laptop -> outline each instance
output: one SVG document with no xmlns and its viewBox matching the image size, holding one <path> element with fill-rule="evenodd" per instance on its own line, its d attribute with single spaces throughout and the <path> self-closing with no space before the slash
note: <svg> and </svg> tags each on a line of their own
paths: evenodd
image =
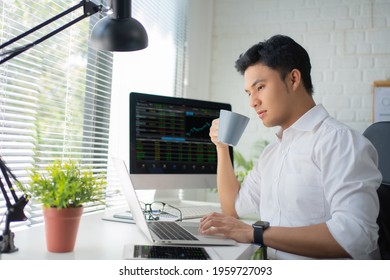
<svg viewBox="0 0 390 280">
<path fill-rule="evenodd" d="M 210 245 L 214 246 L 221 245 L 236 245 L 236 241 L 220 236 L 215 236 L 201 235 L 198 231 L 199 223 L 189 222 L 159 221 L 147 221 L 140 204 L 125 163 L 123 160 L 117 158 L 113 158 L 113 162 L 117 172 L 120 183 L 123 189 L 126 200 L 128 204 L 134 220 L 136 224 L 139 228 L 152 243 L 161 244 L 193 245 Z"/>
</svg>

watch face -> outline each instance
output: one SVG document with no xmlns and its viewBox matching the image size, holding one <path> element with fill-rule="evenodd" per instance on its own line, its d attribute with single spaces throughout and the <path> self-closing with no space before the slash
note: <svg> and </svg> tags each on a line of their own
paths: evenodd
<svg viewBox="0 0 390 280">
<path fill-rule="evenodd" d="M 258 227 L 264 228 L 268 228 L 269 226 L 269 222 L 265 221 L 258 221 L 254 223 L 253 226 Z"/>
</svg>

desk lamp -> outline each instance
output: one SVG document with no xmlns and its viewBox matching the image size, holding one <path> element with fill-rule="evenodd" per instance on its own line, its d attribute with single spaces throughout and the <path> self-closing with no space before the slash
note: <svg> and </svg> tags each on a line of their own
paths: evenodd
<svg viewBox="0 0 390 280">
<path fill-rule="evenodd" d="M 106 17 L 102 18 L 96 23 L 91 32 L 90 45 L 94 48 L 101 50 L 112 51 L 134 51 L 143 49 L 148 46 L 148 37 L 145 28 L 135 19 L 131 17 L 131 0 L 111 0 L 111 9 L 103 12 L 108 12 Z M 102 5 L 97 5 L 89 0 L 82 0 L 81 2 L 56 16 L 42 23 L 1 45 L 0 50 L 31 34 L 45 26 L 74 11 L 83 6 L 84 11 L 82 15 L 39 39 L 24 46 L 0 53 L 0 56 L 6 56 L 0 62 L 2 64 L 20 54 L 76 23 L 98 12 L 103 13 Z"/>
<path fill-rule="evenodd" d="M 134 51 L 143 49 L 148 46 L 148 37 L 146 31 L 141 23 L 131 17 L 131 0 L 111 0 L 111 9 L 103 12 L 108 12 L 106 17 L 103 18 L 96 23 L 91 32 L 90 43 L 92 47 L 100 50 L 113 51 Z M 0 65 L 60 32 L 85 18 L 97 13 L 103 13 L 102 5 L 97 5 L 89 0 L 82 0 L 80 3 L 68 9 L 52 18 L 8 41 L 0 46 L 0 57 L 5 57 L 0 60 Z M 4 185 L 0 178 L 0 187 L 6 202 L 7 209 L 6 213 L 5 228 L 2 235 L 0 235 L 0 253 L 10 253 L 18 250 L 14 244 L 14 234 L 10 229 L 10 223 L 14 221 L 22 221 L 27 219 L 24 213 L 24 208 L 29 199 L 29 195 L 22 195 L 19 199 L 17 196 L 11 182 L 10 175 L 16 184 L 16 178 L 0 157 L 0 166 L 3 177 L 15 202 L 11 203 Z M 24 46 L 15 48 L 8 51 L 1 51 L 5 48 L 40 29 L 45 26 L 74 11 L 82 7 L 84 11 L 82 15 L 39 39 Z"/>
</svg>

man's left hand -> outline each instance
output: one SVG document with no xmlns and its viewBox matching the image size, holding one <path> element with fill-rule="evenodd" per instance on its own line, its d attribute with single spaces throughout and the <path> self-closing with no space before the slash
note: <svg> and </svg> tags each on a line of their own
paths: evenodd
<svg viewBox="0 0 390 280">
<path fill-rule="evenodd" d="M 236 218 L 219 213 L 213 213 L 203 217 L 200 222 L 199 232 L 202 234 L 211 235 L 222 234 L 228 238 L 235 240 L 242 243 L 249 243 L 253 242 L 253 230 L 252 226 L 241 221 Z"/>
</svg>

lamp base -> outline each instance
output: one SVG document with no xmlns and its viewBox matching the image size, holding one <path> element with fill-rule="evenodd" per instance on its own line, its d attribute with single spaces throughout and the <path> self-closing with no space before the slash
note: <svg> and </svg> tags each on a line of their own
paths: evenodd
<svg viewBox="0 0 390 280">
<path fill-rule="evenodd" d="M 14 238 L 15 234 L 13 232 L 9 231 L 8 234 L 4 234 L 0 236 L 0 253 L 12 253 L 19 250 L 15 247 L 14 242 Z"/>
</svg>

